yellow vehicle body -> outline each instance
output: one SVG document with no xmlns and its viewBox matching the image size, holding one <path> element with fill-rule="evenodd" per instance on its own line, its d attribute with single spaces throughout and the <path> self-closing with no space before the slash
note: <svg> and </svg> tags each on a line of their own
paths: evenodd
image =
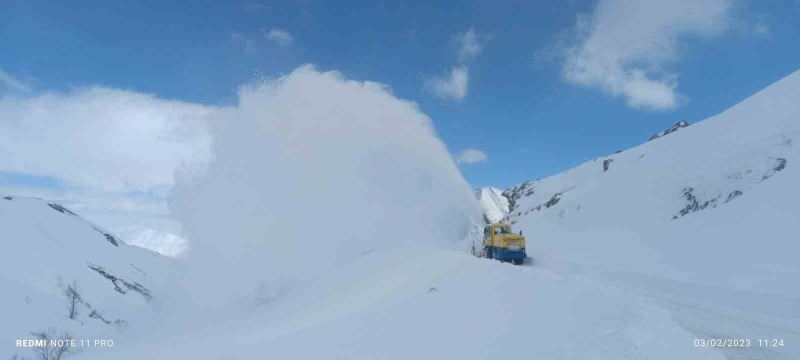
<svg viewBox="0 0 800 360">
<path fill-rule="evenodd" d="M 518 234 L 514 233 L 510 224 L 497 223 L 485 226 L 483 242 L 484 248 L 484 256 L 506 262 L 512 262 L 516 264 L 521 264 L 527 256 L 526 253 L 526 241 L 521 232 Z"/>
</svg>

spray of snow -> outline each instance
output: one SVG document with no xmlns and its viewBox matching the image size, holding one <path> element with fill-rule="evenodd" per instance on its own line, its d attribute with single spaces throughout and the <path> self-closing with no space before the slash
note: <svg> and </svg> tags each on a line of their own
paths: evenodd
<svg viewBox="0 0 800 360">
<path fill-rule="evenodd" d="M 302 66 L 284 77 L 244 87 L 240 91 L 238 108 L 213 129 L 212 160 L 205 169 L 178 172 L 172 207 L 192 245 L 192 251 L 187 260 L 190 266 L 192 296 L 201 305 L 215 308 L 267 302 L 279 296 L 297 282 L 338 264 L 346 263 L 370 251 L 409 245 L 445 247 L 462 239 L 469 223 L 480 218 L 480 210 L 470 190 L 444 145 L 437 137 L 430 120 L 414 103 L 397 99 L 381 84 L 348 80 L 336 72 L 320 72 L 309 66 Z"/>
<path fill-rule="evenodd" d="M 190 248 L 188 241 L 174 234 L 140 226 L 128 226 L 114 231 L 125 243 L 150 250 L 169 257 L 182 257 Z"/>
<path fill-rule="evenodd" d="M 490 223 L 495 223 L 500 221 L 510 212 L 508 199 L 502 194 L 502 190 L 492 187 L 484 187 L 475 191 L 475 195 L 480 204 L 484 216 L 484 220 Z"/>
</svg>

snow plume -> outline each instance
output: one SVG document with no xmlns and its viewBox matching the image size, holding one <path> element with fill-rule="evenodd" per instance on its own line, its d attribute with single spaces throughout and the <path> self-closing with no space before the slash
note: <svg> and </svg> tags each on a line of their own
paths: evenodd
<svg viewBox="0 0 800 360">
<path fill-rule="evenodd" d="M 414 103 L 398 99 L 379 83 L 347 80 L 338 72 L 319 72 L 311 66 L 302 66 L 284 77 L 240 89 L 238 108 L 233 118 L 215 122 L 218 126 L 212 132 L 212 159 L 207 169 L 179 172 L 172 207 L 193 247 L 190 256 L 192 297 L 213 308 L 263 303 L 275 298 L 301 280 L 332 266 L 349 262 L 374 250 L 409 245 L 446 246 L 461 239 L 469 222 L 480 218 L 479 208 L 470 190 L 444 145 L 436 135 L 430 120 Z"/>
</svg>

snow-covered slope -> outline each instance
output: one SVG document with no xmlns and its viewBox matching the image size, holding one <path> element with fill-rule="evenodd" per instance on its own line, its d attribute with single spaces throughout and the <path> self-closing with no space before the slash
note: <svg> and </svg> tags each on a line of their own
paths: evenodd
<svg viewBox="0 0 800 360">
<path fill-rule="evenodd" d="M 122 348 L 113 356 L 120 359 L 235 358 L 340 359 L 483 359 L 506 358 L 557 359 L 722 359 L 714 349 L 694 349 L 691 335 L 680 327 L 664 310 L 616 290 L 599 287 L 588 283 L 568 281 L 545 270 L 520 267 L 472 257 L 463 253 L 419 247 L 406 247 L 401 249 L 373 252 L 353 263 L 321 276 L 313 283 L 286 294 L 245 320 L 219 324 L 212 329 L 190 331 L 176 336 L 157 332 L 139 349 Z"/>
<path fill-rule="evenodd" d="M 719 115 L 623 152 L 590 161 L 563 173 L 534 182 L 531 193 L 516 200 L 515 209 L 507 218 L 533 236 L 531 250 L 540 251 L 539 255 L 666 274 L 684 279 L 743 289 L 795 296 L 800 296 L 800 288 L 786 285 L 800 273 L 795 253 L 800 245 L 791 235 L 800 231 L 800 207 L 796 186 L 800 181 L 798 146 L 800 134 L 800 72 L 796 72 Z M 603 160 L 613 160 L 606 172 L 602 165 Z"/>
<path fill-rule="evenodd" d="M 505 217 L 509 211 L 509 203 L 507 198 L 502 194 L 502 190 L 492 187 L 486 187 L 475 190 L 475 196 L 479 202 L 484 215 L 484 220 L 488 223 L 494 223 Z"/>
<path fill-rule="evenodd" d="M 800 72 L 796 72 L 718 115 L 619 153 L 594 159 L 558 175 L 526 183 L 508 191 L 524 186 L 526 192 L 513 199 L 513 209 L 507 219 L 528 236 L 528 251 L 540 265 L 628 287 L 665 299 L 695 306 L 719 313 L 724 308 L 752 321 L 773 326 L 777 333 L 797 335 L 800 331 L 800 264 L 798 260 L 800 225 L 800 165 Z M 757 336 L 768 331 L 738 330 L 729 322 L 712 327 L 718 336 L 722 330 L 730 331 L 729 335 Z M 704 325 L 690 324 L 700 332 L 713 330 Z M 684 321 L 694 321 L 696 316 L 685 316 Z"/>
<path fill-rule="evenodd" d="M 15 353 L 21 356 L 31 356 L 27 349 L 16 349 L 14 339 L 31 339 L 31 333 L 53 329 L 59 333 L 68 332 L 78 339 L 118 339 L 126 330 L 150 322 L 152 307 L 159 303 L 167 275 L 174 272 L 174 265 L 170 259 L 147 250 L 127 245 L 111 234 L 56 203 L 25 197 L 5 196 L 0 199 L 0 286 L 2 293 L 0 300 L 0 353 L 5 358 Z M 68 285 L 76 283 L 80 299 L 77 303 L 78 312 L 74 319 L 69 318 L 64 290 Z"/>
<path fill-rule="evenodd" d="M 131 226 L 116 230 L 116 234 L 127 244 L 151 250 L 160 254 L 171 257 L 179 257 L 184 255 L 189 249 L 189 244 L 187 240 L 183 238 L 173 234 L 139 226 Z"/>
</svg>

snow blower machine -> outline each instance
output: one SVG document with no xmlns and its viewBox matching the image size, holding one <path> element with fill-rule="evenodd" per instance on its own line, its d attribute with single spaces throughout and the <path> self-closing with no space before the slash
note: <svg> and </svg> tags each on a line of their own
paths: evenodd
<svg viewBox="0 0 800 360">
<path fill-rule="evenodd" d="M 525 239 L 521 231 L 517 234 L 513 233 L 512 228 L 510 224 L 497 223 L 484 226 L 484 231 L 482 245 L 482 249 L 476 249 L 474 244 L 472 251 L 474 255 L 498 260 L 502 262 L 511 262 L 516 265 L 521 265 L 527 257 L 525 248 L 526 244 Z"/>
</svg>

